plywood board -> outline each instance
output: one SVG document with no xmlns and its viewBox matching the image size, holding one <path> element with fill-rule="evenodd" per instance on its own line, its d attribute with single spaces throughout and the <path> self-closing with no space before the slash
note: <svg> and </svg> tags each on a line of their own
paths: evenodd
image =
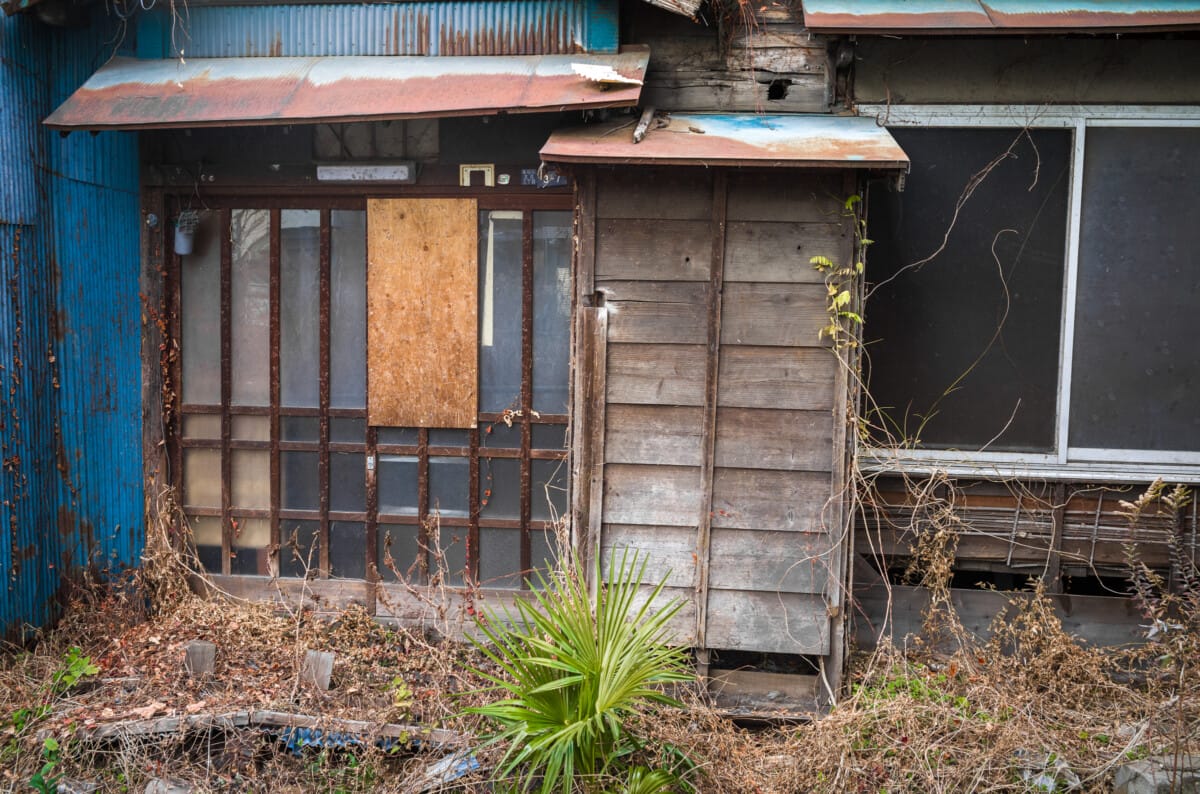
<svg viewBox="0 0 1200 794">
<path fill-rule="evenodd" d="M 478 281 L 477 205 L 475 199 L 369 199 L 368 208 L 368 421 L 374 426 L 470 428 L 476 426 L 478 365 L 477 327 Z"/>
</svg>

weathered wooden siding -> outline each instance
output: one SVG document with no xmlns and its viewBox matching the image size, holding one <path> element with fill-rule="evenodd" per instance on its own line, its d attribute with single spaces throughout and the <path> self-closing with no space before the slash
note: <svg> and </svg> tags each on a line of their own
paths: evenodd
<svg viewBox="0 0 1200 794">
<path fill-rule="evenodd" d="M 662 110 L 741 112 L 827 112 L 832 91 L 826 40 L 809 33 L 801 24 L 800 13 L 780 6 L 757 10 L 747 6 L 747 13 L 759 16 L 752 24 L 738 24 L 724 45 L 717 27 L 690 21 L 637 2 L 623 10 L 631 28 L 626 40 L 650 45 L 652 55 L 642 98 L 644 103 Z"/>
<path fill-rule="evenodd" d="M 668 595 L 686 598 L 687 606 L 672 623 L 678 641 L 710 648 L 821 655 L 831 652 L 830 614 L 836 611 L 841 574 L 835 464 L 842 456 L 835 451 L 836 359 L 817 337 L 826 315 L 824 284 L 809 262 L 817 254 L 841 260 L 850 255 L 850 237 L 838 211 L 840 180 L 799 174 L 722 173 L 695 169 L 629 169 L 597 172 L 594 260 L 595 290 L 603 295 L 607 322 L 601 549 L 635 548 L 651 554 L 651 578 L 666 578 Z"/>
</svg>

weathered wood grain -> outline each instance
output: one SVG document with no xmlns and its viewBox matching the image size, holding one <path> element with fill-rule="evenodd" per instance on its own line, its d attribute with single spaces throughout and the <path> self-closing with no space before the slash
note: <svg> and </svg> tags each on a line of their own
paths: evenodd
<svg viewBox="0 0 1200 794">
<path fill-rule="evenodd" d="M 714 527 L 743 529 L 784 530 L 794 532 L 815 533 L 827 531 L 821 516 L 830 497 L 830 479 L 827 473 L 815 472 L 717 468 L 715 472 L 712 505 Z"/>
<path fill-rule="evenodd" d="M 718 427 L 715 459 L 721 467 L 796 470 L 829 472 L 832 464 L 832 416 L 825 411 L 781 411 L 765 409 L 721 408 L 718 412 Z"/>
<path fill-rule="evenodd" d="M 749 592 L 710 589 L 708 595 L 707 645 L 711 648 L 737 649 L 773 653 L 804 654 L 819 655 L 829 651 L 829 620 L 823 599 L 820 595 Z"/>
<path fill-rule="evenodd" d="M 674 645 L 688 647 L 695 645 L 697 611 L 694 591 L 688 587 L 681 588 L 667 587 L 662 590 L 658 598 L 652 604 L 648 614 L 653 615 L 675 601 L 681 602 L 681 607 L 666 623 L 668 642 Z M 633 598 L 634 610 L 640 609 L 646 602 L 652 590 L 652 586 L 646 585 L 641 588 L 638 595 Z"/>
<path fill-rule="evenodd" d="M 837 262 L 842 255 L 847 231 L 841 224 L 822 222 L 797 223 L 741 221 L 729 224 L 727 235 L 725 282 L 740 282 L 823 283 L 824 277 L 811 263 L 812 257 L 820 255 Z"/>
<path fill-rule="evenodd" d="M 742 172 L 731 175 L 729 199 L 729 221 L 774 222 L 846 223 L 842 211 L 845 198 L 841 181 L 838 174 L 819 174 L 810 172 L 800 177 L 794 172 Z"/>
<path fill-rule="evenodd" d="M 732 283 L 725 286 L 724 312 L 721 339 L 722 345 L 755 345 L 766 346 L 815 347 L 822 344 L 819 335 L 820 329 L 828 323 L 825 286 L 816 284 L 758 284 Z"/>
<path fill-rule="evenodd" d="M 703 401 L 705 347 L 701 345 L 628 344 L 610 344 L 608 350 L 607 396 L 610 403 L 700 406 Z"/>
<path fill-rule="evenodd" d="M 609 524 L 603 528 L 602 552 L 606 577 L 608 560 L 614 555 L 617 561 L 626 550 L 631 554 L 636 551 L 645 556 L 647 564 L 644 582 L 654 584 L 665 580 L 668 587 L 687 588 L 692 586 L 697 559 L 696 552 L 696 531 L 690 527 L 644 526 Z"/>
<path fill-rule="evenodd" d="M 702 412 L 700 408 L 613 404 L 608 406 L 605 451 L 605 463 L 628 463 L 662 465 L 697 466 L 701 463 Z"/>
<path fill-rule="evenodd" d="M 699 169 L 677 168 L 627 168 L 616 170 L 600 170 L 597 195 L 597 219 L 621 218 L 641 220 L 648 219 L 707 220 L 710 215 L 711 190 L 710 185 L 711 174 Z M 631 119 L 629 135 L 634 123 Z"/>
<path fill-rule="evenodd" d="M 714 528 L 712 532 L 710 555 L 710 587 L 714 589 L 793 593 L 823 593 L 831 580 L 831 561 L 832 539 L 827 534 L 729 529 Z"/>
<path fill-rule="evenodd" d="M 629 464 L 608 464 L 605 469 L 604 495 L 605 523 L 676 526 L 694 526 L 701 492 L 700 471 L 698 467 L 656 466 Z"/>
<path fill-rule="evenodd" d="M 596 277 L 600 280 L 620 280 L 707 281 L 711 255 L 711 235 L 708 223 L 697 220 L 631 219 L 601 219 L 597 225 Z"/>
<path fill-rule="evenodd" d="M 698 282 L 656 282 L 614 281 L 601 284 L 607 296 L 609 331 L 609 342 L 675 343 L 680 344 L 704 343 L 706 337 L 706 304 L 707 284 Z"/>
<path fill-rule="evenodd" d="M 421 199 L 368 199 L 368 420 L 370 425 L 475 428 L 477 411 L 478 352 L 477 339 L 477 205 L 474 199 Z"/>
<path fill-rule="evenodd" d="M 832 410 L 834 397 L 834 377 L 837 365 L 835 357 L 827 348 L 754 347 L 729 345 L 722 348 L 721 355 L 719 405 L 732 407 L 765 408 L 800 410 Z"/>
</svg>

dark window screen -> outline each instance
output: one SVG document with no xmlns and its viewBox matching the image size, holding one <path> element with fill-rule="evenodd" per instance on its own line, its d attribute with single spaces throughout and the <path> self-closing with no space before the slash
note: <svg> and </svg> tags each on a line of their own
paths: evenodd
<svg viewBox="0 0 1200 794">
<path fill-rule="evenodd" d="M 1200 450 L 1200 412 L 1196 408 L 1195 345 L 1200 336 L 1200 314 L 1196 309 L 1200 295 L 1200 226 L 1194 217 L 1200 197 L 1200 128 L 1088 128 L 1086 140 L 1080 246 L 1075 319 L 1069 441 L 1074 447 L 1155 450 Z"/>
<path fill-rule="evenodd" d="M 864 331 L 870 393 L 882 412 L 869 417 L 888 432 L 877 431 L 877 441 L 885 443 L 887 435 L 919 441 L 922 447 L 1011 451 L 1052 451 L 1054 447 L 1060 328 L 1072 135 L 1067 130 L 897 129 L 892 132 L 913 163 L 904 192 L 872 191 L 868 231 L 875 242 L 867 251 L 868 290 Z M 956 203 L 976 178 L 980 182 L 955 216 Z M 908 267 L 938 251 L 949 229 L 944 249 L 924 265 Z M 999 163 L 983 178 L 981 173 L 1000 156 Z"/>
</svg>

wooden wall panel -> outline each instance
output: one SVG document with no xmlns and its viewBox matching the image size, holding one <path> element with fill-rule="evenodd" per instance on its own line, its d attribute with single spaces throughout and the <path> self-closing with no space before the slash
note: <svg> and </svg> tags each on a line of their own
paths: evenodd
<svg viewBox="0 0 1200 794">
<path fill-rule="evenodd" d="M 662 168 L 625 167 L 618 170 L 601 170 L 597 195 L 597 219 L 619 218 L 636 220 L 665 219 L 709 221 L 711 214 L 711 174 L 702 169 L 672 167 Z"/>
<path fill-rule="evenodd" d="M 626 405 L 610 405 L 607 410 L 608 424 L 605 446 L 605 463 L 630 463 L 679 466 L 699 466 L 701 462 L 702 413 L 700 408 Z"/>
<path fill-rule="evenodd" d="M 742 589 L 747 582 L 754 582 L 754 589 L 769 592 L 818 594 L 825 592 L 831 580 L 831 540 L 829 535 L 823 534 L 727 529 L 713 529 L 710 555 L 721 563 L 711 568 L 709 584 L 712 589 Z"/>
<path fill-rule="evenodd" d="M 733 468 L 777 469 L 829 472 L 832 464 L 832 417 L 828 411 L 783 411 L 760 409 L 722 408 L 718 410 L 718 425 L 715 457 L 718 466 Z"/>
<path fill-rule="evenodd" d="M 823 597 L 819 595 L 766 592 L 747 592 L 711 589 L 708 595 L 707 643 L 709 647 L 776 653 L 821 655 L 829 652 L 830 622 Z"/>
<path fill-rule="evenodd" d="M 368 204 L 368 420 L 371 425 L 421 427 L 475 427 L 477 411 L 477 267 L 477 207 L 474 199 L 369 199 Z"/>
<path fill-rule="evenodd" d="M 697 344 L 706 340 L 706 284 L 697 282 L 612 281 L 603 283 L 600 288 L 606 293 L 609 312 L 609 342 Z"/>
<path fill-rule="evenodd" d="M 711 232 L 708 222 L 696 220 L 631 219 L 603 219 L 598 222 L 596 278 L 600 280 L 622 280 L 707 281 L 711 262 Z"/>
<path fill-rule="evenodd" d="M 836 262 L 841 257 L 847 232 L 842 225 L 834 223 L 818 223 L 750 222 L 731 222 L 728 227 L 725 282 L 823 283 L 824 277 L 811 263 L 813 256 L 825 256 Z"/>
<path fill-rule="evenodd" d="M 608 348 L 607 375 L 607 395 L 610 403 L 699 406 L 703 404 L 704 372 L 706 349 L 701 345 L 625 344 L 611 344 Z"/>
<path fill-rule="evenodd" d="M 817 346 L 819 330 L 827 323 L 826 290 L 823 284 L 764 284 L 730 283 L 725 286 L 724 314 L 721 331 L 721 344 L 803 347 Z"/>
<path fill-rule="evenodd" d="M 830 350 L 823 348 L 803 348 L 727 346 L 721 349 L 718 402 L 720 406 L 755 408 L 772 408 L 788 410 L 828 410 L 833 404 L 833 384 L 837 362 Z"/>
<path fill-rule="evenodd" d="M 821 517 L 831 496 L 829 475 L 823 472 L 777 471 L 754 469 L 731 469 L 718 467 L 715 471 L 712 503 L 713 527 L 742 529 L 782 530 L 811 533 L 828 531 Z"/>
<path fill-rule="evenodd" d="M 605 468 L 604 497 L 604 523 L 649 525 L 694 526 L 701 492 L 699 469 L 694 467 L 656 466 L 621 464 L 608 464 Z"/>
<path fill-rule="evenodd" d="M 631 554 L 638 550 L 647 560 L 645 582 L 653 585 L 665 580 L 669 587 L 687 588 L 693 586 L 696 563 L 696 534 L 694 528 L 653 526 L 619 525 L 605 525 L 602 549 L 604 561 L 614 553 L 618 560 L 625 549 Z"/>
<path fill-rule="evenodd" d="M 827 173 L 810 172 L 800 173 L 781 169 L 734 173 L 730 179 L 728 213 L 729 222 L 747 221 L 757 223 L 770 222 L 843 223 L 842 210 L 845 197 L 841 172 Z"/>
</svg>

